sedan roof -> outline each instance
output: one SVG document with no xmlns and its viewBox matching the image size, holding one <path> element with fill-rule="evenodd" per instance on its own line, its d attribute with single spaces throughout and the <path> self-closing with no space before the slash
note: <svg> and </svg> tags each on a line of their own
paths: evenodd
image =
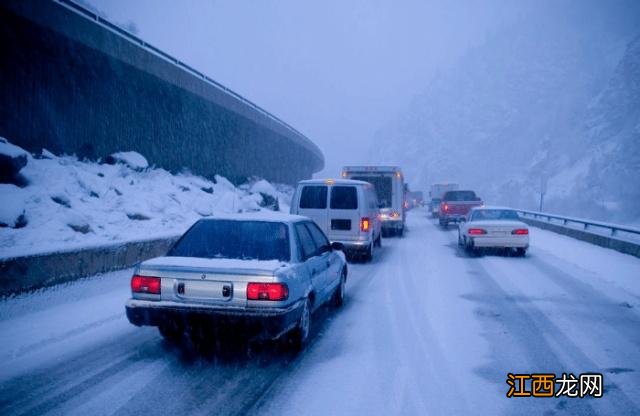
<svg viewBox="0 0 640 416">
<path fill-rule="evenodd" d="M 261 211 L 257 211 L 229 214 L 223 213 L 201 219 L 200 221 L 228 220 L 241 221 L 261 221 L 272 222 L 291 223 L 309 219 L 307 217 L 285 213 L 267 210 L 263 210 Z"/>
</svg>

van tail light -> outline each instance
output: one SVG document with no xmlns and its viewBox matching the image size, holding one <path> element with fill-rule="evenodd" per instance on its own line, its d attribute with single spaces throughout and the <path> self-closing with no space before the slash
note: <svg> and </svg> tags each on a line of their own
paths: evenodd
<svg viewBox="0 0 640 416">
<path fill-rule="evenodd" d="M 399 218 L 400 214 L 396 211 L 392 211 L 390 215 L 393 218 Z"/>
<path fill-rule="evenodd" d="M 483 229 L 479 228 L 471 228 L 468 230 L 468 234 L 471 235 L 482 235 L 487 234 L 487 231 Z"/>
<path fill-rule="evenodd" d="M 528 235 L 529 233 L 528 229 L 516 229 L 511 232 L 512 235 Z"/>
<path fill-rule="evenodd" d="M 157 277 L 134 275 L 131 280 L 131 289 L 133 293 L 161 294 L 161 279 Z"/>
<path fill-rule="evenodd" d="M 370 220 L 368 217 L 362 217 L 360 221 L 360 230 L 363 232 L 368 232 L 370 228 L 371 225 Z"/>
<path fill-rule="evenodd" d="M 248 300 L 260 300 L 281 301 L 287 299 L 289 293 L 287 285 L 283 283 L 263 283 L 251 282 L 247 284 L 247 289 L 246 291 Z"/>
</svg>

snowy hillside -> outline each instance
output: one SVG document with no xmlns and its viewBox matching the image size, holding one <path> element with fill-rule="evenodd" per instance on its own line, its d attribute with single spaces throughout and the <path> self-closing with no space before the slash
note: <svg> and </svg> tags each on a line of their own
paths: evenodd
<svg viewBox="0 0 640 416">
<path fill-rule="evenodd" d="M 219 175 L 213 181 L 188 173 L 174 175 L 162 169 L 149 168 L 144 157 L 134 152 L 121 152 L 111 156 L 110 164 L 81 161 L 73 156 L 56 156 L 45 150 L 36 157 L 27 154 L 28 162 L 20 172 L 19 186 L 9 183 L 0 184 L 0 258 L 127 241 L 181 234 L 197 219 L 215 214 L 277 208 L 287 213 L 292 190 L 288 186 L 273 185 L 261 179 L 238 187 Z M 21 150 L 14 145 L 11 149 L 14 155 Z"/>
<path fill-rule="evenodd" d="M 640 151 L 638 86 L 640 82 L 638 42 L 630 44 L 632 28 L 610 16 L 599 17 L 595 8 L 592 15 L 530 17 L 514 27 L 500 29 L 482 45 L 467 54 L 451 69 L 439 75 L 422 93 L 418 94 L 402 116 L 378 132 L 371 150 L 375 162 L 399 164 L 403 167 L 412 189 L 428 189 L 429 184 L 442 181 L 453 181 L 474 189 L 489 202 L 537 210 L 541 187 L 548 187 L 543 210 L 615 221 L 634 222 L 640 220 L 639 181 L 629 179 L 640 175 L 637 155 Z M 586 21 L 590 22 L 591 30 L 583 30 Z"/>
</svg>

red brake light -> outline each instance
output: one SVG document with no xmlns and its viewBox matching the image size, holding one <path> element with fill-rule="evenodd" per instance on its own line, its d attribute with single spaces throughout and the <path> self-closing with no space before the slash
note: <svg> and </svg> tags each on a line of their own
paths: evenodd
<svg viewBox="0 0 640 416">
<path fill-rule="evenodd" d="M 447 204 L 446 205 L 445 203 L 443 207 L 444 211 L 448 211 L 449 208 Z"/>
<path fill-rule="evenodd" d="M 360 223 L 360 230 L 363 232 L 368 232 L 370 228 L 370 219 L 367 217 L 362 217 Z"/>
<path fill-rule="evenodd" d="M 134 275 L 131 280 L 131 289 L 133 293 L 142 293 L 157 294 L 161 294 L 161 278 L 157 277 Z"/>
<path fill-rule="evenodd" d="M 511 234 L 516 235 L 528 235 L 528 229 L 514 229 Z"/>
<path fill-rule="evenodd" d="M 471 235 L 482 235 L 487 234 L 486 230 L 479 228 L 471 228 L 468 230 L 468 234 Z"/>
<path fill-rule="evenodd" d="M 287 285 L 283 283 L 261 283 L 251 282 L 247 284 L 247 300 L 262 300 L 279 301 L 287 299 L 289 294 Z"/>
</svg>

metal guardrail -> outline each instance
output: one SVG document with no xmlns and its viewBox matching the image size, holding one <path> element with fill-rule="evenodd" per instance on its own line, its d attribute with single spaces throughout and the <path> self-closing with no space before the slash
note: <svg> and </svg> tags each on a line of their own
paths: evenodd
<svg viewBox="0 0 640 416">
<path fill-rule="evenodd" d="M 534 211 L 522 210 L 517 209 L 516 211 L 522 215 L 531 217 L 535 219 L 546 219 L 547 222 L 551 222 L 552 219 L 562 221 L 562 224 L 566 226 L 572 224 L 578 224 L 582 226 L 584 230 L 588 230 L 591 228 L 598 228 L 608 230 L 611 236 L 616 236 L 620 232 L 624 232 L 640 236 L 640 228 L 631 227 L 622 225 L 614 224 L 571 217 Z"/>
<path fill-rule="evenodd" d="M 159 57 L 179 67 L 189 73 L 203 80 L 218 89 L 232 96 L 241 102 L 251 107 L 263 115 L 303 138 L 309 140 L 307 137 L 287 123 L 274 115 L 263 109 L 251 101 L 212 79 L 203 73 L 152 45 L 139 38 L 130 32 L 111 22 L 90 10 L 72 0 L 52 0 L 55 2 L 97 23 Z"/>
</svg>

